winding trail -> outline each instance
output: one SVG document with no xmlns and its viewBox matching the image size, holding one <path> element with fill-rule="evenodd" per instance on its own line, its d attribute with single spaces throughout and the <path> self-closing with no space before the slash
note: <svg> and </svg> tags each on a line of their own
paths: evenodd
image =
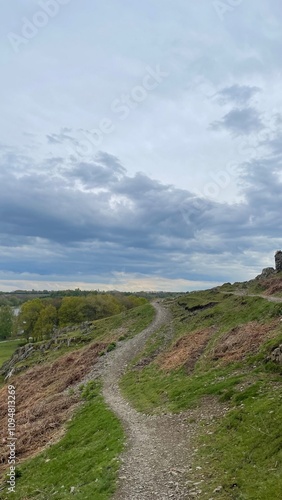
<svg viewBox="0 0 282 500">
<path fill-rule="evenodd" d="M 117 491 L 113 500 L 147 500 L 188 499 L 198 497 L 201 492 L 198 485 L 193 483 L 188 476 L 194 452 L 192 439 L 197 431 L 196 421 L 203 419 L 212 419 L 219 410 L 208 404 L 205 405 L 205 415 L 201 414 L 199 409 L 175 415 L 169 414 L 150 416 L 137 412 L 122 395 L 118 383 L 128 364 L 136 355 L 142 351 L 148 338 L 163 325 L 170 321 L 170 313 L 158 302 L 153 302 L 157 314 L 151 325 L 139 334 L 122 345 L 107 358 L 103 371 L 103 395 L 107 404 L 121 420 L 125 428 L 127 439 L 126 448 L 121 458 L 122 462 Z M 191 421 L 191 416 L 196 418 Z"/>
<path fill-rule="evenodd" d="M 244 291 L 230 292 L 226 292 L 222 291 L 221 293 L 228 294 L 245 297 L 257 297 L 262 298 L 270 302 L 281 303 L 282 301 L 282 297 L 264 295 L 262 294 L 253 294 L 245 293 Z"/>
<path fill-rule="evenodd" d="M 282 298 L 280 297 L 273 296 L 261 295 L 250 294 L 247 296 L 255 297 L 259 297 L 265 299 L 270 302 L 280 303 L 282 302 Z"/>
</svg>

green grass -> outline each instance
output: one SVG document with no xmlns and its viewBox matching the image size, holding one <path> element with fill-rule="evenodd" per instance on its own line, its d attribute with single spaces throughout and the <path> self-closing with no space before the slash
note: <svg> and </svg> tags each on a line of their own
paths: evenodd
<svg viewBox="0 0 282 500">
<path fill-rule="evenodd" d="M 242 402 L 240 406 L 232 410 L 214 430 L 213 435 L 203 434 L 201 441 L 203 446 L 197 463 L 209 470 L 210 478 L 205 482 L 203 498 L 209 498 L 216 487 L 220 485 L 224 488 L 218 497 L 222 500 L 228 499 L 245 500 L 280 500 L 282 496 L 282 394 L 276 387 L 264 383 L 255 396 L 249 388 L 242 396 Z"/>
<path fill-rule="evenodd" d="M 105 500 L 111 498 L 115 488 L 116 477 L 119 464 L 118 457 L 123 448 L 124 436 L 121 424 L 106 406 L 100 393 L 100 385 L 96 382 L 90 382 L 87 386 L 82 388 L 82 396 L 85 401 L 84 405 L 79 409 L 68 425 L 65 436 L 56 444 L 47 449 L 39 456 L 21 465 L 18 469 L 19 476 L 16 481 L 16 492 L 0 498 L 19 500 L 29 499 L 44 500 L 57 500 L 73 498 L 80 500 Z M 74 492 L 70 493 L 72 487 L 74 487 Z"/>
<path fill-rule="evenodd" d="M 158 413 L 164 410 L 172 412 L 178 412 L 196 405 L 203 396 L 207 396 L 215 395 L 225 399 L 225 395 L 231 391 L 242 379 L 244 375 L 233 375 L 232 369 L 216 369 L 188 377 L 183 368 L 169 372 L 162 371 L 153 363 L 142 370 L 131 370 L 126 373 L 122 379 L 121 384 L 121 388 L 124 394 L 133 404 L 137 410 L 147 413 Z"/>
<path fill-rule="evenodd" d="M 2 366 L 4 362 L 8 360 L 12 355 L 18 346 L 20 342 L 19 340 L 9 340 L 7 341 L 1 341 L 0 344 L 0 367 Z"/>
<path fill-rule="evenodd" d="M 174 336 L 173 343 L 182 336 L 189 336 L 196 330 L 213 326 L 217 329 L 208 344 L 204 354 L 197 363 L 193 375 L 189 377 L 184 367 L 168 372 L 162 371 L 154 361 L 140 370 L 133 369 L 136 362 L 149 355 L 162 344 L 163 329 L 156 333 L 148 342 L 142 354 L 135 359 L 121 381 L 121 387 L 124 393 L 132 402 L 139 411 L 150 412 L 162 411 L 163 408 L 170 411 L 176 412 L 195 404 L 205 395 L 215 395 L 226 400 L 230 398 L 237 383 L 248 378 L 251 371 L 255 372 L 252 367 L 256 362 L 259 366 L 258 372 L 273 371 L 273 366 L 264 364 L 264 360 L 273 346 L 278 345 L 282 335 L 278 330 L 276 338 L 269 341 L 262 347 L 261 352 L 242 363 L 235 363 L 224 366 L 206 356 L 223 334 L 238 325 L 242 325 L 251 321 L 266 323 L 282 314 L 282 304 L 268 302 L 264 299 L 256 297 L 242 297 L 221 294 L 215 291 L 206 291 L 187 294 L 175 300 L 171 306 L 173 316 Z M 203 305 L 210 302 L 216 302 L 215 306 L 192 313 L 188 309 L 197 305 Z M 252 373 L 252 380 L 260 375 Z M 246 374 L 233 375 L 235 371 Z"/>
<path fill-rule="evenodd" d="M 152 321 L 155 315 L 155 311 L 152 305 L 148 303 L 138 307 L 109 318 L 99 320 L 93 323 L 94 327 L 92 338 L 103 341 L 107 340 L 109 337 L 109 333 L 122 328 L 126 331 L 121 335 L 126 339 L 133 337 L 147 327 Z"/>
<path fill-rule="evenodd" d="M 172 309 L 176 320 L 185 322 L 181 329 L 181 322 L 177 331 L 192 331 L 198 327 L 202 328 L 216 324 L 223 332 L 236 326 L 247 322 L 256 320 L 262 322 L 266 322 L 278 316 L 282 315 L 282 303 L 273 303 L 259 297 L 237 296 L 208 291 L 206 292 L 200 292 L 196 293 L 190 297 L 189 294 L 180 300 L 174 302 Z M 203 299 L 207 302 L 218 302 L 214 307 L 201 311 L 196 314 L 190 314 L 185 308 L 205 303 Z"/>
</svg>

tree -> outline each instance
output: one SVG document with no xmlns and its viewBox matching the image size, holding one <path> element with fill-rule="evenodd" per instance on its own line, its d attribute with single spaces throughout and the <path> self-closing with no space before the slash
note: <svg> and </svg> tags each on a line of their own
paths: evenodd
<svg viewBox="0 0 282 500">
<path fill-rule="evenodd" d="M 117 297 L 119 301 L 126 309 L 131 309 L 145 304 L 146 302 L 147 304 L 147 299 L 130 294 L 131 295 L 120 294 L 119 293 Z"/>
<path fill-rule="evenodd" d="M 117 298 L 110 294 L 90 294 L 86 297 L 64 297 L 58 313 L 60 326 L 64 326 L 72 324 L 80 323 L 84 321 L 91 321 L 109 316 L 120 313 L 124 308 Z"/>
<path fill-rule="evenodd" d="M 42 301 L 38 298 L 33 300 L 25 302 L 21 307 L 21 310 L 17 322 L 17 327 L 20 333 L 23 333 L 27 340 L 34 335 L 34 329 L 42 309 L 44 308 Z"/>
<path fill-rule="evenodd" d="M 117 299 L 113 295 L 109 294 L 101 294 L 96 297 L 97 303 L 97 319 L 113 315 L 118 314 L 124 309 L 123 307 Z"/>
<path fill-rule="evenodd" d="M 81 309 L 84 319 L 90 321 L 114 315 L 120 313 L 124 308 L 120 303 L 117 298 L 110 294 L 106 294 L 92 295 L 93 294 L 87 296 L 84 300 L 83 304 L 81 305 Z"/>
<path fill-rule="evenodd" d="M 1 306 L 0 309 L 0 340 L 4 340 L 10 337 L 12 333 L 13 330 L 14 316 L 12 308 L 10 306 L 6 305 L 7 306 Z"/>
<path fill-rule="evenodd" d="M 59 326 L 65 326 L 71 324 L 79 323 L 84 321 L 84 316 L 82 310 L 81 310 L 85 299 L 81 297 L 64 297 L 60 306 L 58 314 L 59 318 Z"/>
<path fill-rule="evenodd" d="M 47 338 L 51 336 L 57 323 L 58 318 L 56 309 L 52 304 L 44 305 L 45 306 L 41 310 L 34 326 L 33 334 L 36 340 L 41 340 Z"/>
</svg>

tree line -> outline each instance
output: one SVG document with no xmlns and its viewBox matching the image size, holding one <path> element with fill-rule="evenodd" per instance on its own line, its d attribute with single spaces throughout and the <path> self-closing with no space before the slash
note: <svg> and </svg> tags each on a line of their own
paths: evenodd
<svg viewBox="0 0 282 500">
<path fill-rule="evenodd" d="M 13 336 L 17 337 L 19 336 L 24 337 L 27 342 L 32 338 L 33 341 L 39 341 L 51 337 L 56 328 L 77 324 L 87 321 L 92 321 L 117 314 L 129 309 L 139 306 L 147 302 L 145 298 L 119 293 L 110 294 L 94 292 L 85 296 L 67 296 L 62 298 L 44 299 L 37 298 L 27 301 L 21 306 L 19 315 L 15 317 L 11 306 L 0 306 L 0 340 L 4 340 Z"/>
</svg>

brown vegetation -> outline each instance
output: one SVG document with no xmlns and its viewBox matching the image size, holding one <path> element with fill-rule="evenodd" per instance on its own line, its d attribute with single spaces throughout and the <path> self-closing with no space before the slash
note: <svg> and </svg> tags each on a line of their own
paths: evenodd
<svg viewBox="0 0 282 500">
<path fill-rule="evenodd" d="M 260 285 L 263 287 L 265 296 L 266 295 L 273 295 L 282 292 L 282 273 L 278 273 L 280 274 L 272 276 L 271 277 L 267 279 L 261 280 Z"/>
<path fill-rule="evenodd" d="M 9 384 L 14 384 L 16 388 L 16 416 L 17 456 L 18 460 L 28 457 L 41 450 L 52 441 L 64 424 L 72 414 L 80 399 L 80 395 L 76 392 L 72 394 L 65 391 L 81 381 L 90 371 L 100 352 L 104 350 L 108 344 L 93 343 L 83 349 L 73 352 L 62 357 L 51 364 L 34 367 L 22 375 L 9 380 Z M 8 450 L 5 446 L 7 438 L 7 385 L 0 390 L 0 439 L 3 444 L 0 459 L 0 470 L 4 468 L 7 463 Z"/>
<path fill-rule="evenodd" d="M 208 342 L 209 342 L 211 335 L 215 332 L 215 328 L 206 328 L 192 333 L 180 338 L 173 346 L 171 350 L 160 357 L 159 362 L 162 369 L 169 370 L 175 369 L 184 365 L 188 373 L 192 372 L 197 361 L 200 357 L 205 349 Z"/>
<path fill-rule="evenodd" d="M 241 326 L 237 326 L 225 334 L 220 339 L 211 354 L 213 360 L 222 360 L 227 363 L 242 360 L 249 354 L 258 352 L 259 348 L 267 339 L 272 337 L 275 335 L 275 331 L 279 323 L 277 319 L 267 324 L 261 324 L 256 321 L 253 321 Z"/>
</svg>

